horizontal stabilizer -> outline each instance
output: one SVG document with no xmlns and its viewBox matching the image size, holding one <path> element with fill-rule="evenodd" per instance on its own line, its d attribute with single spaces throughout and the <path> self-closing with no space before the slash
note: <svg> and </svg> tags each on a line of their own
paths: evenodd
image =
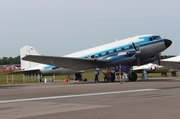
<svg viewBox="0 0 180 119">
<path fill-rule="evenodd" d="M 6 73 L 9 74 L 41 74 L 39 69 L 34 69 L 32 70 L 27 70 L 17 71 Z"/>
</svg>

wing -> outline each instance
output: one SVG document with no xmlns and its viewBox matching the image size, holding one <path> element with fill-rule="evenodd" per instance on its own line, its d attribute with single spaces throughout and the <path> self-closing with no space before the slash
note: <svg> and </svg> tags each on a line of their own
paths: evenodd
<svg viewBox="0 0 180 119">
<path fill-rule="evenodd" d="M 180 62 L 176 61 L 161 61 L 161 65 L 162 65 L 169 68 L 176 70 L 178 70 L 179 72 L 180 68 Z"/>
<path fill-rule="evenodd" d="M 96 66 L 100 67 L 102 66 L 106 66 L 109 62 L 110 64 L 110 60 L 106 59 L 102 59 L 88 58 L 80 58 L 66 57 L 62 57 L 46 56 L 30 55 L 28 55 L 21 59 L 34 62 L 38 62 L 39 63 L 51 65 L 65 68 L 79 70 L 95 68 Z"/>
<path fill-rule="evenodd" d="M 161 62 L 162 65 L 172 69 L 177 70 L 179 71 L 180 69 L 180 56 L 175 56 L 177 57 L 166 58 L 168 59 L 162 59 Z"/>
</svg>

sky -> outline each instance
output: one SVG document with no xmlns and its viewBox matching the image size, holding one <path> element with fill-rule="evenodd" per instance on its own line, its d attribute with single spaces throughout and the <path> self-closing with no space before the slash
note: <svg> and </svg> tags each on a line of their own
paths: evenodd
<svg viewBox="0 0 180 119">
<path fill-rule="evenodd" d="M 162 55 L 180 55 L 180 32 L 180 0 L 0 0 L 0 58 L 5 57 L 17 57 L 20 53 L 20 48 L 26 45 L 32 45 L 40 54 L 54 56 L 60 56 L 72 53 L 78 51 L 115 41 L 115 39 L 119 40 L 133 36 L 147 34 L 159 34 L 163 38 L 170 39 L 173 43 L 169 48 L 162 52 Z"/>
</svg>

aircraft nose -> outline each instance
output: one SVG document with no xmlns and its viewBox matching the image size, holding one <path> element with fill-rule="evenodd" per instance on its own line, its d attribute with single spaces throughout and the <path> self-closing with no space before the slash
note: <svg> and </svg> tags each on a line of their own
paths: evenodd
<svg viewBox="0 0 180 119">
<path fill-rule="evenodd" d="M 172 41 L 168 39 L 164 39 L 165 46 L 168 48 L 172 43 Z"/>
</svg>

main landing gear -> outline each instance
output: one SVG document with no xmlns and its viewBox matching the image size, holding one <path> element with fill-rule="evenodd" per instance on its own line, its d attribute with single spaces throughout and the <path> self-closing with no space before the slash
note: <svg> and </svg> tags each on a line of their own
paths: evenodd
<svg viewBox="0 0 180 119">
<path fill-rule="evenodd" d="M 121 75 L 121 78 L 122 76 L 124 80 L 131 81 L 136 81 L 138 77 L 137 78 L 137 74 L 130 68 L 131 67 L 127 65 L 123 65 L 119 64 L 121 65 L 115 67 L 115 73 L 117 76 L 117 77 Z M 126 79 L 124 76 L 124 72 L 127 72 L 125 73 L 126 75 Z"/>
<path fill-rule="evenodd" d="M 137 74 L 135 72 L 131 71 L 128 75 L 127 73 L 127 76 L 130 82 L 131 81 L 136 81 L 137 79 Z M 116 78 L 116 75 L 115 74 L 111 72 L 111 82 L 115 82 Z"/>
<path fill-rule="evenodd" d="M 110 72 L 111 76 L 111 78 L 110 82 L 114 82 L 115 80 L 119 81 L 120 79 L 119 78 L 121 74 L 121 78 L 122 76 L 124 80 L 129 81 L 136 81 L 138 77 L 137 76 L 137 75 L 134 71 L 129 68 L 129 66 L 124 67 L 126 66 L 124 65 L 119 65 L 120 66 L 116 66 L 114 69 L 115 73 Z M 106 67 L 107 71 L 111 71 L 109 70 L 111 69 Z M 104 75 L 105 73 L 101 71 Z M 123 72 L 125 73 L 120 73 Z"/>
</svg>

